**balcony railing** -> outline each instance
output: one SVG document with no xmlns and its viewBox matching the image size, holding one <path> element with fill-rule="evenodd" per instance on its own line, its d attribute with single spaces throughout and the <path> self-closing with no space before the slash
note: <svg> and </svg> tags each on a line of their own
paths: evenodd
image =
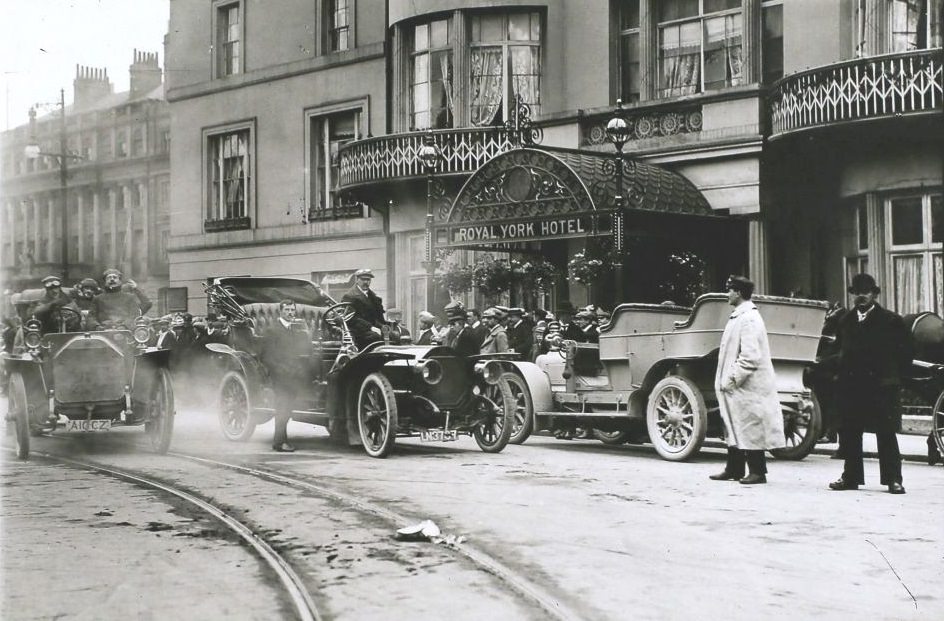
<svg viewBox="0 0 944 621">
<path fill-rule="evenodd" d="M 944 82 L 942 78 L 942 49 L 927 50 L 860 59 L 811 70 L 785 77 L 774 86 L 770 95 L 771 128 L 773 136 L 833 123 L 941 111 L 944 100 Z"/>
<path fill-rule="evenodd" d="M 438 175 L 470 174 L 493 157 L 516 146 L 515 135 L 501 127 L 487 127 L 425 131 L 396 134 L 357 141 L 345 145 L 339 150 L 340 188 L 347 189 L 363 184 L 399 179 L 422 177 L 428 173 L 417 155 L 425 137 L 431 134 L 441 153 L 441 158 L 435 170 Z"/>
</svg>

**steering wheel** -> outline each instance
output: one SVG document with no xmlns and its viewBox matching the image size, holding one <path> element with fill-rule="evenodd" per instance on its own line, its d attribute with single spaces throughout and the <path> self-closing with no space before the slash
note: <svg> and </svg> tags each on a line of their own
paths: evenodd
<svg viewBox="0 0 944 621">
<path fill-rule="evenodd" d="M 82 323 L 82 316 L 80 312 L 72 308 L 64 306 L 58 306 L 50 309 L 50 315 L 56 322 L 60 332 L 66 332 L 71 319 L 74 320 L 80 330 L 81 329 Z"/>
<path fill-rule="evenodd" d="M 356 313 L 354 307 L 351 303 L 343 302 L 329 307 L 325 312 L 323 318 L 327 324 L 337 329 L 341 329 L 342 322 L 345 324 L 355 317 Z"/>
</svg>

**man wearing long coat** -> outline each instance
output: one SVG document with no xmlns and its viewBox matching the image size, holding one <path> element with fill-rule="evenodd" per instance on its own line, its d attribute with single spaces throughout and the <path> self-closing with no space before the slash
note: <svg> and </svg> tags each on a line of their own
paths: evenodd
<svg viewBox="0 0 944 621">
<path fill-rule="evenodd" d="M 714 480 L 738 480 L 743 484 L 766 483 L 766 465 L 765 450 L 784 447 L 785 441 L 782 413 L 778 397 L 765 324 L 755 304 L 750 301 L 754 287 L 752 281 L 740 276 L 732 276 L 728 282 L 728 301 L 734 308 L 722 336 L 714 386 L 719 403 L 720 414 L 725 426 L 728 448 L 728 459 L 724 472 L 709 477 Z M 746 460 L 749 472 L 748 476 L 743 476 Z"/>
<path fill-rule="evenodd" d="M 371 282 L 374 277 L 370 269 L 365 268 L 355 271 L 355 283 L 342 297 L 341 302 L 351 304 L 356 316 L 348 323 L 356 345 L 360 350 L 373 342 L 382 340 L 382 329 L 385 324 L 384 310 L 381 298 L 371 289 Z"/>
<path fill-rule="evenodd" d="M 837 394 L 839 413 L 839 442 L 845 462 L 842 477 L 828 486 L 833 490 L 853 490 L 864 483 L 862 437 L 864 432 L 875 432 L 880 465 L 880 481 L 892 494 L 903 494 L 900 453 L 896 434 L 900 426 L 899 391 L 901 378 L 912 362 L 912 348 L 910 336 L 901 317 L 877 304 L 874 300 L 880 291 L 872 275 L 862 273 L 853 277 L 849 291 L 855 298 L 855 308 L 840 319 L 836 337 L 839 350 Z"/>
<path fill-rule="evenodd" d="M 481 354 L 503 353 L 509 350 L 508 340 L 506 332 L 501 323 L 504 314 L 494 306 L 483 312 L 482 317 L 488 331 L 484 340 L 481 345 L 480 350 Z"/>
<path fill-rule="evenodd" d="M 310 336 L 307 332 L 304 322 L 296 321 L 296 304 L 291 300 L 286 299 L 279 302 L 279 318 L 265 329 L 262 336 L 262 347 L 260 357 L 269 374 L 273 387 L 275 404 L 275 429 L 272 444 L 273 451 L 282 452 L 291 452 L 296 449 L 289 443 L 287 433 L 287 424 L 297 401 L 310 378 L 307 376 L 311 342 Z"/>
</svg>

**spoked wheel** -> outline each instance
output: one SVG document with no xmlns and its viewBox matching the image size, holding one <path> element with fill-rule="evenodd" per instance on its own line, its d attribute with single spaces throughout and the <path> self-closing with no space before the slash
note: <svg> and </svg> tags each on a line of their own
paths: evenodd
<svg viewBox="0 0 944 621">
<path fill-rule="evenodd" d="M 527 385 L 522 377 L 514 373 L 506 372 L 501 376 L 506 382 L 511 391 L 514 410 L 513 414 L 514 418 L 509 443 L 514 444 L 522 444 L 529 438 L 533 431 L 534 421 L 533 402 Z M 500 384 L 489 385 L 490 390 L 487 394 L 497 403 L 501 393 Z"/>
<path fill-rule="evenodd" d="M 357 418 L 361 441 L 367 454 L 373 457 L 382 458 L 387 456 L 393 448 L 397 427 L 397 406 L 394 391 L 388 379 L 382 373 L 371 373 L 362 381 L 357 404 Z"/>
<path fill-rule="evenodd" d="M 770 450 L 771 454 L 778 459 L 789 460 L 802 460 L 813 450 L 816 440 L 820 437 L 822 422 L 819 402 L 814 393 L 811 397 L 812 401 L 812 408 L 808 411 L 798 411 L 794 405 L 782 404 L 783 419 L 786 447 Z"/>
<path fill-rule="evenodd" d="M 153 450 L 160 454 L 167 453 L 172 438 L 175 414 L 174 395 L 169 370 L 161 368 L 158 372 L 151 401 L 149 421 L 145 425 L 145 430 Z"/>
<path fill-rule="evenodd" d="M 16 449 L 17 457 L 22 460 L 28 459 L 30 450 L 30 428 L 27 408 L 25 383 L 20 373 L 12 373 L 9 379 L 8 392 L 8 417 L 13 419 L 16 442 Z"/>
<path fill-rule="evenodd" d="M 650 440 L 661 457 L 670 461 L 684 461 L 698 451 L 704 440 L 707 428 L 707 410 L 701 393 L 692 381 L 680 376 L 669 376 L 660 381 L 654 388 L 649 397 L 647 408 L 647 427 Z"/>
<path fill-rule="evenodd" d="M 482 451 L 488 453 L 497 453 L 503 450 L 510 440 L 515 421 L 515 397 L 503 374 L 497 383 L 493 385 L 495 389 L 483 391 L 474 404 L 476 410 L 474 414 L 477 420 L 472 429 L 473 436 Z"/>
<path fill-rule="evenodd" d="M 252 419 L 248 387 L 245 378 L 240 372 L 230 371 L 224 375 L 220 385 L 218 401 L 218 417 L 222 432 L 228 440 L 242 442 L 246 441 L 253 435 L 256 425 Z"/>
<path fill-rule="evenodd" d="M 938 397 L 934 405 L 932 416 L 932 434 L 940 454 L 944 455 L 944 391 Z"/>
</svg>

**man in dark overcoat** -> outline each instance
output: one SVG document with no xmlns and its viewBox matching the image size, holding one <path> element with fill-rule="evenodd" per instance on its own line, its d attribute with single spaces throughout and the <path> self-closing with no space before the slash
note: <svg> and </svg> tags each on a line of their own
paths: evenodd
<svg viewBox="0 0 944 621">
<path fill-rule="evenodd" d="M 842 477 L 828 486 L 833 490 L 854 490 L 864 483 L 862 437 L 864 432 L 875 432 L 880 464 L 880 481 L 892 494 L 903 494 L 901 459 L 896 433 L 900 427 L 899 389 L 902 376 L 911 365 L 912 357 L 910 336 L 901 317 L 877 304 L 876 298 L 880 290 L 871 274 L 860 273 L 853 277 L 849 291 L 854 297 L 854 309 L 841 319 L 837 330 L 838 362 L 837 398 L 839 413 L 839 439 L 845 461 Z"/>
<path fill-rule="evenodd" d="M 471 327 L 467 325 L 467 313 L 465 309 L 460 306 L 445 309 L 450 329 L 450 335 L 449 346 L 453 348 L 459 355 L 466 356 L 473 356 L 479 354 L 481 344 Z"/>
<path fill-rule="evenodd" d="M 509 348 L 521 355 L 521 359 L 525 361 L 531 361 L 533 350 L 533 325 L 524 319 L 525 312 L 523 308 L 519 307 L 508 308 L 508 319 L 506 327 Z"/>
<path fill-rule="evenodd" d="M 295 319 L 297 309 L 294 302 L 286 299 L 279 302 L 279 318 L 265 328 L 262 338 L 262 346 L 260 358 L 267 369 L 273 386 L 275 401 L 275 429 L 272 445 L 273 450 L 280 452 L 292 452 L 296 449 L 288 441 L 287 426 L 296 402 L 309 379 L 308 374 L 311 349 L 311 340 L 304 323 Z"/>
<path fill-rule="evenodd" d="M 341 302 L 351 304 L 356 315 L 348 324 L 358 349 L 362 349 L 373 342 L 382 340 L 383 336 L 382 328 L 385 324 L 385 315 L 381 298 L 374 293 L 371 288 L 371 282 L 374 276 L 370 269 L 364 268 L 356 271 L 354 275 L 355 283 L 342 297 Z"/>
</svg>

